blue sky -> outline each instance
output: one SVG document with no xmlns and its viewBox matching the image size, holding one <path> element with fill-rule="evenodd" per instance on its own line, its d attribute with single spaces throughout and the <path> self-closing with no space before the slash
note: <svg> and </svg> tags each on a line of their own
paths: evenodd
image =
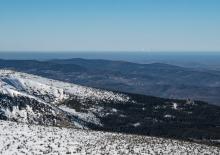
<svg viewBox="0 0 220 155">
<path fill-rule="evenodd" d="M 220 51 L 220 0 L 0 0 L 0 51 Z"/>
</svg>

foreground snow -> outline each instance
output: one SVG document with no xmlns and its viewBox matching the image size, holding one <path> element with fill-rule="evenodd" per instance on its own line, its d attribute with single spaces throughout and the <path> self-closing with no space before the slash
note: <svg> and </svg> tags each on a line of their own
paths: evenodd
<svg viewBox="0 0 220 155">
<path fill-rule="evenodd" d="M 139 136 L 118 134 L 99 132 L 92 131 L 52 127 L 34 126 L 36 125 L 19 124 L 12 122 L 4 121 L 0 121 L 0 154 L 6 155 L 11 154 L 109 154 L 175 154 L 220 154 L 220 148 L 180 141 L 158 138 Z"/>
</svg>

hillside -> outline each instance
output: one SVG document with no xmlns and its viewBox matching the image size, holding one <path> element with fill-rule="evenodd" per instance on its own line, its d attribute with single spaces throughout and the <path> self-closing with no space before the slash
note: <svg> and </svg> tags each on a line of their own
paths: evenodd
<svg viewBox="0 0 220 155">
<path fill-rule="evenodd" d="M 213 144 L 214 141 L 218 142 L 220 138 L 220 107 L 208 104 L 200 101 L 168 99 L 142 95 L 110 91 L 92 88 L 69 83 L 62 82 L 25 73 L 8 70 L 0 70 L 0 119 L 31 124 L 36 124 L 53 126 L 77 128 L 134 134 L 156 136 L 181 139 Z"/>
</svg>

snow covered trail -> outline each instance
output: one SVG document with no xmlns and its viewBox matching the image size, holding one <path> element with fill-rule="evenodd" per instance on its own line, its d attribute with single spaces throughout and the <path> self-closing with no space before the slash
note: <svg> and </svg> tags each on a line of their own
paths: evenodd
<svg viewBox="0 0 220 155">
<path fill-rule="evenodd" d="M 0 121 L 0 154 L 6 155 L 19 154 L 54 154 L 52 155 L 61 154 L 92 154 L 96 155 L 101 154 L 156 154 L 197 154 L 201 155 L 206 154 L 210 154 L 214 155 L 220 154 L 220 148 L 198 144 L 173 140 L 143 136 L 128 135 L 112 133 L 98 132 L 86 130 L 71 129 L 54 127 L 48 127 L 15 123 L 15 122 L 4 121 Z"/>
</svg>

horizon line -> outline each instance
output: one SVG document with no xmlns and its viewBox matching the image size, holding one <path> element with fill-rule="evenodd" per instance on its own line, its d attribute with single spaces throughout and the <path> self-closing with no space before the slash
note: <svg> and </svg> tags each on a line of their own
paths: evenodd
<svg viewBox="0 0 220 155">
<path fill-rule="evenodd" d="M 9 52 L 14 53 L 12 52 L 17 53 L 27 53 L 31 52 L 38 53 L 59 53 L 63 52 L 68 53 L 78 53 L 83 52 L 81 53 L 92 52 L 103 53 L 107 52 L 108 53 L 113 52 L 111 53 L 118 52 L 123 52 L 132 53 L 136 52 L 145 53 L 155 53 L 153 52 L 158 53 L 162 52 L 169 53 L 169 52 L 172 53 L 183 53 L 181 52 L 188 53 L 208 53 L 206 52 L 215 53 L 220 53 L 220 50 L 216 51 L 218 50 L 209 50 L 211 51 L 206 50 L 202 51 L 198 50 L 191 50 L 193 51 L 188 50 L 184 51 L 185 50 L 163 50 L 165 51 L 161 50 L 149 51 L 135 50 L 131 51 L 133 50 L 44 50 L 46 51 L 42 50 L 17 50 L 19 51 L 13 50 L 0 50 L 0 53 L 11 53 Z"/>
</svg>

